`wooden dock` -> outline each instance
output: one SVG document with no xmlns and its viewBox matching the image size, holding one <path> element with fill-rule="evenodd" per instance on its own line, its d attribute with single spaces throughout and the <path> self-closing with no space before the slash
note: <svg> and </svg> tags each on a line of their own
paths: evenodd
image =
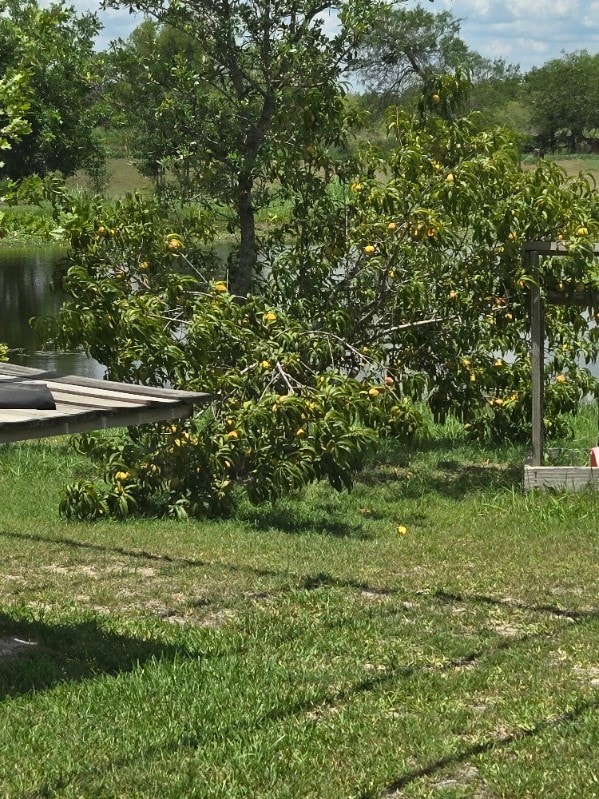
<svg viewBox="0 0 599 799">
<path fill-rule="evenodd" d="M 56 404 L 56 410 L 0 409 L 0 443 L 86 432 L 100 429 L 131 426 L 192 416 L 194 407 L 209 402 L 212 398 L 211 394 L 142 386 L 101 380 L 71 375 L 61 375 L 7 363 L 0 363 L 0 381 L 4 380 L 46 384 Z"/>
</svg>

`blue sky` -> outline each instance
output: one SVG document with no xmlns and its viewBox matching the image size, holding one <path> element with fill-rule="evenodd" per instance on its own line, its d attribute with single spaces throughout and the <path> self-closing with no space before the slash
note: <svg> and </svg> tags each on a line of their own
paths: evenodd
<svg viewBox="0 0 599 799">
<path fill-rule="evenodd" d="M 461 22 L 462 37 L 470 47 L 487 57 L 504 57 L 508 62 L 519 64 L 524 71 L 560 56 L 562 51 L 569 52 L 586 48 L 591 53 L 599 52 L 599 0 L 437 0 L 433 3 L 421 0 L 421 5 L 433 11 L 450 10 Z M 123 10 L 98 12 L 105 27 L 98 44 L 102 49 L 108 42 L 119 37 L 126 38 L 140 20 Z M 91 0 L 76 0 L 72 3 L 79 9 L 99 10 L 99 4 Z M 415 6 L 417 2 L 409 0 L 407 6 Z"/>
</svg>

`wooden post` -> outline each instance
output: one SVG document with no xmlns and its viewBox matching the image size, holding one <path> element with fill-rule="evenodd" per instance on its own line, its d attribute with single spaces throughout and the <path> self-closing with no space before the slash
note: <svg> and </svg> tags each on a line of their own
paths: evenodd
<svg viewBox="0 0 599 799">
<path fill-rule="evenodd" d="M 534 281 L 531 286 L 531 331 L 532 391 L 532 466 L 538 466 L 542 465 L 544 432 L 544 324 L 541 294 L 539 263 L 539 253 L 535 251 L 525 252 L 525 264 Z"/>
</svg>

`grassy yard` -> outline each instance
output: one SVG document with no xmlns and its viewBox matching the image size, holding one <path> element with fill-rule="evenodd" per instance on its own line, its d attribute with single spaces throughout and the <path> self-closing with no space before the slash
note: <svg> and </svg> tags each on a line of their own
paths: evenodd
<svg viewBox="0 0 599 799">
<path fill-rule="evenodd" d="M 125 158 L 110 158 L 107 164 L 109 180 L 106 191 L 107 196 L 111 198 L 122 196 L 128 191 L 138 190 L 144 192 L 151 192 L 152 188 L 151 181 L 143 177 L 137 170 L 131 161 Z M 585 155 L 573 155 L 569 156 L 547 156 L 548 160 L 556 161 L 566 172 L 570 176 L 577 175 L 581 172 L 590 173 L 599 181 L 599 156 Z M 90 189 L 90 182 L 84 173 L 79 173 L 68 179 L 67 184 L 70 188 Z M 523 159 L 523 169 L 529 169 L 536 165 L 538 159 L 528 156 Z"/>
<path fill-rule="evenodd" d="M 449 427 L 419 451 L 387 453 L 361 475 L 353 493 L 340 495 L 316 485 L 298 499 L 260 508 L 241 507 L 236 520 L 180 523 L 151 520 L 125 523 L 67 524 L 57 518 L 58 497 L 65 480 L 88 474 L 87 462 L 60 441 L 0 447 L 0 798 L 45 797 L 142 799 L 411 797 L 591 799 L 599 794 L 599 503 L 593 495 L 522 494 L 519 448 L 486 451 L 463 443 L 458 428 Z M 579 444 L 586 447 L 596 421 L 589 416 Z"/>
</svg>

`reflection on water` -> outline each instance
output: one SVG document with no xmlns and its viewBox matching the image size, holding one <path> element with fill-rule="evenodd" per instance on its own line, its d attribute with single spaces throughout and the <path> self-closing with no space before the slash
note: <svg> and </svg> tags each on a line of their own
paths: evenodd
<svg viewBox="0 0 599 799">
<path fill-rule="evenodd" d="M 30 318 L 55 316 L 64 299 L 64 294 L 51 286 L 53 267 L 64 252 L 57 246 L 41 247 L 6 247 L 0 249 L 0 341 L 9 345 L 11 362 L 58 372 L 96 377 L 103 377 L 105 370 L 101 365 L 81 352 L 61 352 L 42 350 L 43 344 L 30 325 Z"/>
</svg>

